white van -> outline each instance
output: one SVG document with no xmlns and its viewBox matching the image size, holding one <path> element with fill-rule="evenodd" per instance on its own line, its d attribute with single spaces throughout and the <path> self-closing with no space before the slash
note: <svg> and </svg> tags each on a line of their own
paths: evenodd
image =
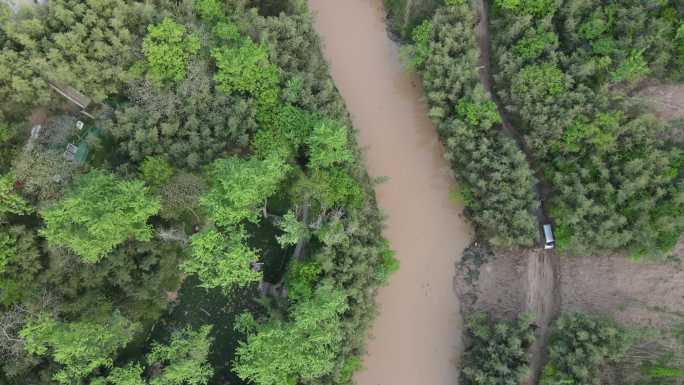
<svg viewBox="0 0 684 385">
<path fill-rule="evenodd" d="M 543 225 L 544 245 L 544 249 L 553 249 L 555 246 L 555 241 L 551 225 L 549 224 L 545 224 Z"/>
</svg>

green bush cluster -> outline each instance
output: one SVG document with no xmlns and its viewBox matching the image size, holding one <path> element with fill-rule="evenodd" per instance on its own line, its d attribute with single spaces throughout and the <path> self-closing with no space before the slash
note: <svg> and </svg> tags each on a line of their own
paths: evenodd
<svg viewBox="0 0 684 385">
<path fill-rule="evenodd" d="M 461 372 L 461 380 L 464 385 L 518 385 L 529 375 L 529 367 L 527 350 L 535 340 L 531 316 L 523 315 L 515 321 L 494 321 L 485 314 L 479 313 L 470 316 L 467 320 L 466 327 L 467 336 L 471 339 L 470 344 L 465 350 Z"/>
<path fill-rule="evenodd" d="M 583 385 L 601 384 L 601 370 L 607 363 L 614 363 L 622 359 L 631 345 L 631 341 L 627 332 L 608 320 L 595 317 L 580 313 L 562 315 L 553 325 L 553 330 L 549 346 L 549 362 L 545 367 L 540 381 L 540 385 L 572 384 Z"/>
</svg>

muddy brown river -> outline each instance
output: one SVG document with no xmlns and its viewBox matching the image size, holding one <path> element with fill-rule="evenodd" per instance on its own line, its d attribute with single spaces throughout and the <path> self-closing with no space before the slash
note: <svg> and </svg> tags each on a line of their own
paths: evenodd
<svg viewBox="0 0 684 385">
<path fill-rule="evenodd" d="M 471 237 L 471 229 L 460 215 L 462 207 L 449 200 L 449 191 L 454 188 L 454 181 L 450 173 L 434 128 L 427 117 L 419 81 L 415 75 L 407 74 L 400 65 L 397 45 L 388 38 L 385 28 L 382 0 L 309 0 L 310 7 L 316 17 L 316 27 L 323 40 L 324 53 L 331 66 L 332 75 L 346 103 L 364 149 L 365 160 L 371 176 L 387 176 L 390 180 L 376 188 L 379 204 L 388 217 L 385 232 L 401 264 L 400 270 L 392 276 L 388 286 L 379 290 L 377 298 L 380 313 L 371 331 L 363 370 L 354 377 L 358 385 L 457 385 L 457 366 L 461 342 L 461 325 L 458 300 L 453 289 L 455 263 Z"/>
</svg>

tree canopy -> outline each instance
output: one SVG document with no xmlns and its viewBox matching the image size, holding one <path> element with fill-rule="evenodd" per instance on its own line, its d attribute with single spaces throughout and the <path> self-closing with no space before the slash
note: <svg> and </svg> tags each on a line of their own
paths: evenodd
<svg viewBox="0 0 684 385">
<path fill-rule="evenodd" d="M 47 226 L 41 232 L 52 246 L 69 248 L 86 261 L 92 263 L 97 262 L 116 246 L 129 239 L 149 240 L 153 234 L 147 222 L 149 217 L 158 213 L 160 206 L 158 199 L 151 196 L 143 182 L 121 180 L 106 172 L 94 170 L 77 180 L 72 190 L 64 199 L 41 212 Z"/>
<path fill-rule="evenodd" d="M 300 302 L 292 308 L 291 321 L 272 320 L 258 327 L 255 333 L 249 335 L 246 342 L 238 348 L 235 370 L 242 379 L 249 380 L 259 385 L 271 385 L 296 383 L 302 380 L 312 380 L 332 371 L 334 359 L 340 349 L 343 341 L 340 326 L 340 316 L 348 307 L 344 293 L 330 285 L 323 285 L 317 289 L 312 298 Z"/>
</svg>

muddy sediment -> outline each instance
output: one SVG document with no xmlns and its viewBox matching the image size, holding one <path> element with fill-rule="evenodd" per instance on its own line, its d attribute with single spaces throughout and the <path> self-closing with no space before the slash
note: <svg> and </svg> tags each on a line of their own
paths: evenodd
<svg viewBox="0 0 684 385">
<path fill-rule="evenodd" d="M 428 118 L 419 79 L 402 68 L 397 45 L 390 40 L 386 31 L 382 0 L 310 0 L 309 4 L 316 18 L 316 28 L 322 37 L 324 53 L 331 66 L 332 75 L 351 113 L 371 176 L 384 176 L 390 179 L 376 188 L 379 205 L 387 217 L 385 232 L 401 264 L 400 270 L 392 276 L 388 286 L 379 290 L 377 299 L 380 313 L 371 331 L 363 370 L 354 378 L 359 385 L 452 385 L 457 383 L 457 371 L 461 348 L 461 321 L 458 299 L 453 288 L 456 261 L 471 238 L 471 229 L 461 215 L 462 207 L 450 201 L 449 194 L 454 182 L 435 130 Z"/>
</svg>

